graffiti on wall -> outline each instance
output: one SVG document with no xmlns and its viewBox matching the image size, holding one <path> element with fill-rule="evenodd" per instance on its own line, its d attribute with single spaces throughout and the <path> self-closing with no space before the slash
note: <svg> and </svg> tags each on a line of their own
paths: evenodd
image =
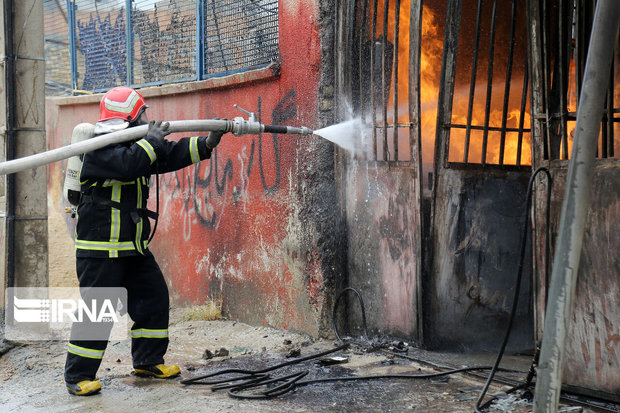
<svg viewBox="0 0 620 413">
<path fill-rule="evenodd" d="M 155 81 L 176 76 L 192 77 L 194 73 L 194 64 L 191 59 L 195 54 L 195 17 L 191 14 L 182 14 L 176 6 L 170 14 L 159 15 L 157 8 L 149 12 L 137 10 L 132 11 L 133 23 L 133 30 L 139 40 L 140 66 L 142 70 L 141 77 L 147 82 Z"/>
<path fill-rule="evenodd" d="M 269 195 L 275 193 L 280 186 L 281 177 L 280 148 L 277 134 L 270 134 L 273 142 L 273 153 L 266 153 L 263 143 L 264 134 L 259 134 L 248 146 L 244 146 L 236 156 L 236 163 L 232 157 L 221 159 L 222 155 L 218 149 L 214 150 L 210 160 L 197 164 L 191 169 L 179 170 L 172 174 L 163 175 L 160 180 L 167 194 L 164 204 L 164 211 L 171 200 L 178 196 L 183 198 L 182 216 L 184 240 L 188 241 L 191 236 L 192 224 L 196 222 L 203 227 L 216 230 L 225 211 L 225 202 L 221 202 L 233 180 L 234 175 L 238 174 L 241 187 L 233 186 L 231 193 L 234 202 L 249 200 L 248 191 L 249 180 L 254 170 L 254 159 L 258 157 L 258 168 L 264 193 Z M 297 116 L 297 109 L 295 102 L 296 91 L 292 88 L 277 104 L 273 110 L 271 116 L 273 125 L 283 125 Z"/>
<path fill-rule="evenodd" d="M 88 22 L 77 21 L 80 50 L 85 59 L 85 70 L 82 88 L 88 90 L 98 89 L 112 86 L 126 80 L 126 54 L 125 50 L 126 42 L 124 13 L 120 11 L 112 24 L 110 13 L 103 21 L 99 15 L 94 19 L 91 13 Z"/>
<path fill-rule="evenodd" d="M 174 0 L 172 0 L 164 12 L 159 12 L 157 7 L 147 11 L 134 8 L 128 19 L 124 8 L 117 11 L 115 17 L 113 12 L 104 13 L 97 11 L 82 19 L 77 18 L 76 22 L 78 34 L 79 50 L 84 57 L 84 76 L 82 82 L 82 89 L 91 90 L 109 88 L 127 82 L 127 20 L 136 44 L 131 49 L 131 78 L 138 83 L 144 83 L 174 78 L 192 78 L 195 74 L 195 65 L 193 61 L 195 54 L 195 17 L 193 12 L 182 12 Z"/>
</svg>

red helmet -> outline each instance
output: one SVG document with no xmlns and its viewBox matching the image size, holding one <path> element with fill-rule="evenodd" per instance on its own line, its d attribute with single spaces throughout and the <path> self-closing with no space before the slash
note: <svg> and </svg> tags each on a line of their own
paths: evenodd
<svg viewBox="0 0 620 413">
<path fill-rule="evenodd" d="M 100 111 L 99 122 L 114 119 L 121 119 L 130 122 L 136 120 L 148 106 L 147 106 L 143 97 L 135 90 L 125 86 L 115 87 L 105 93 L 100 103 Z"/>
</svg>

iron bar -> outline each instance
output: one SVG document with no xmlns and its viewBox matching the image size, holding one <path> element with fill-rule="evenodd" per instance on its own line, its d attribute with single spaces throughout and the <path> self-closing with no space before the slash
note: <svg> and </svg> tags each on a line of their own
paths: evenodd
<svg viewBox="0 0 620 413">
<path fill-rule="evenodd" d="M 342 23 L 344 35 L 343 34 L 342 60 L 348 62 L 353 62 L 354 43 L 355 23 L 355 12 L 356 2 L 353 0 L 347 0 L 344 9 L 344 15 L 342 19 Z M 342 74 L 344 86 L 344 91 L 347 96 L 353 96 L 354 84 L 353 74 L 351 70 L 345 70 Z"/>
<path fill-rule="evenodd" d="M 351 67 L 353 67 L 354 62 L 355 36 L 356 31 L 355 28 L 357 2 L 354 0 L 347 0 L 347 10 L 345 11 L 344 24 L 344 29 L 345 35 L 344 37 L 343 60 L 347 62 L 351 62 Z M 343 71 L 344 83 L 345 84 L 344 89 L 347 96 L 354 97 L 354 90 L 356 87 L 352 69 Z M 358 160 L 358 154 L 353 152 L 353 158 Z M 340 23 L 338 26 L 342 26 Z"/>
<path fill-rule="evenodd" d="M 406 122 L 402 123 L 397 123 L 396 125 L 392 124 L 389 124 L 385 127 L 390 128 L 391 128 L 395 126 L 399 128 L 410 128 L 414 126 L 414 123 L 412 122 Z M 381 125 L 377 125 L 376 127 L 377 129 L 381 129 L 385 126 Z"/>
<path fill-rule="evenodd" d="M 604 117 L 605 116 L 606 116 L 610 113 L 615 114 L 620 113 L 620 108 L 615 108 L 610 111 L 608 111 L 606 107 L 602 112 Z M 567 112 L 567 119 L 570 120 L 576 120 L 577 112 Z M 611 119 L 615 122 L 620 122 L 620 118 L 613 118 L 613 115 Z"/>
<path fill-rule="evenodd" d="M 614 118 L 613 114 L 614 102 L 614 90 L 615 86 L 614 77 L 614 61 L 612 58 L 611 66 L 609 86 L 607 98 L 607 105 L 608 109 L 606 117 L 607 121 L 608 133 L 608 140 L 609 144 L 608 151 L 608 157 L 614 157 Z M 612 112 L 611 117 L 608 113 Z"/>
<path fill-rule="evenodd" d="M 575 87 L 577 99 L 579 98 L 583 77 L 583 67 L 582 62 L 584 61 L 585 47 L 584 41 L 585 33 L 585 13 L 584 0 L 576 0 L 575 21 L 576 31 L 574 36 L 575 40 Z"/>
<path fill-rule="evenodd" d="M 421 53 L 421 40 L 423 12 L 422 0 L 411 0 L 410 4 L 409 23 L 409 81 L 408 85 L 409 117 L 409 141 L 410 165 L 416 177 L 414 181 L 413 204 L 422 206 L 423 180 L 420 113 Z M 415 323 L 417 333 L 414 338 L 420 342 L 424 342 L 423 321 L 422 288 L 416 288 L 417 292 L 414 296 L 414 306 L 416 314 Z M 423 241 L 425 225 L 421 208 L 414 208 L 415 214 L 420 230 L 415 232 L 414 241 L 419 246 L 416 252 L 421 257 L 426 257 L 429 249 Z M 417 285 L 421 285 L 422 264 L 420 260 L 416 260 L 415 268 Z"/>
<path fill-rule="evenodd" d="M 420 60 L 422 9 L 420 2 L 423 0 L 412 0 L 410 11 L 409 34 L 409 81 L 408 85 L 409 115 L 409 140 L 410 158 L 412 162 L 419 161 L 415 164 L 417 165 L 421 177 L 422 173 L 420 152 L 421 154 L 420 103 Z"/>
<path fill-rule="evenodd" d="M 544 27 L 541 10 L 543 2 L 536 0 L 526 0 L 526 32 L 528 41 L 526 59 L 526 68 L 529 72 L 527 77 L 531 89 L 537 91 L 531 93 L 529 101 L 531 106 L 529 111 L 531 128 L 532 132 L 530 136 L 532 160 L 532 164 L 539 164 L 548 158 L 547 153 L 546 124 L 544 123 L 547 118 L 546 107 L 544 106 L 546 93 L 544 85 L 543 63 L 544 59 L 544 54 L 541 47 L 543 37 Z M 536 325 L 537 316 L 534 319 Z M 535 331 L 539 330 L 535 326 Z M 534 285 L 535 290 L 538 286 Z"/>
<path fill-rule="evenodd" d="M 475 34 L 476 32 L 475 38 L 473 62 L 470 80 L 470 88 L 468 104 L 467 121 L 467 125 L 464 146 L 463 162 L 468 163 L 468 156 L 470 140 L 471 125 L 473 110 L 473 106 L 475 90 L 476 74 L 477 70 L 479 46 L 480 30 L 482 7 L 482 0 L 478 0 L 478 6 L 476 19 Z"/>
<path fill-rule="evenodd" d="M 507 127 L 506 128 L 489 126 L 486 129 L 490 131 L 497 132 L 518 132 L 522 131 L 526 132 L 530 132 L 530 129 L 523 129 Z M 462 129 L 466 129 L 468 125 L 458 124 L 448 124 L 443 126 L 449 128 Z M 470 125 L 471 130 L 479 130 L 484 131 L 485 127 L 476 125 Z"/>
<path fill-rule="evenodd" d="M 517 158 L 516 165 L 521 165 L 521 158 L 523 138 L 525 114 L 527 99 L 529 79 L 529 66 L 526 61 L 525 65 L 522 94 L 520 111 L 519 124 L 519 128 L 517 148 Z M 526 131 L 531 133 L 531 128 Z"/>
<path fill-rule="evenodd" d="M 559 102 L 560 124 L 560 131 L 562 154 L 562 159 L 569 159 L 568 148 L 567 123 L 566 114 L 567 110 L 565 80 L 568 74 L 564 72 L 568 69 L 567 43 L 566 32 L 568 28 L 566 18 L 568 14 L 567 11 L 566 0 L 559 0 L 559 8 L 558 12 L 559 16 L 558 23 L 559 28 L 558 32 L 559 40 L 558 54 L 559 65 L 556 65 L 558 73 L 553 75 L 559 77 Z"/>
<path fill-rule="evenodd" d="M 434 159 L 434 176 L 438 177 L 441 170 L 448 165 L 448 157 L 450 138 L 450 129 L 445 126 L 450 124 L 452 113 L 455 77 L 459 38 L 462 7 L 462 0 L 457 0 L 448 3 L 448 7 L 446 19 L 440 77 L 439 93 L 438 97 Z M 436 186 L 433 184 L 433 196 L 434 202 L 437 195 Z"/>
<path fill-rule="evenodd" d="M 608 133 L 609 133 L 608 124 L 613 126 L 613 122 L 609 122 L 609 117 L 603 114 L 601 121 L 600 133 L 601 141 L 601 150 L 600 155 L 597 153 L 601 158 L 608 158 L 608 144 L 609 146 Z M 605 98 L 604 108 L 607 109 L 609 108 L 608 103 L 609 105 L 609 92 L 607 91 Z M 597 144 L 597 150 L 598 148 L 598 142 Z"/>
<path fill-rule="evenodd" d="M 376 32 L 377 12 L 378 0 L 373 0 L 373 11 L 371 32 L 370 51 L 370 86 L 369 84 L 372 112 L 372 128 L 373 148 L 375 159 L 378 159 L 378 152 L 376 124 L 377 124 L 376 114 L 375 93 L 374 94 L 375 89 L 374 68 L 375 68 Z"/>
<path fill-rule="evenodd" d="M 400 0 L 395 0 L 394 46 L 392 71 L 393 75 L 393 120 L 394 128 L 393 139 L 394 151 L 393 160 L 397 161 L 399 160 L 398 151 L 398 127 L 396 126 L 398 122 L 398 71 L 399 39 L 399 28 L 400 6 Z"/>
<path fill-rule="evenodd" d="M 499 164 L 503 165 L 504 161 L 506 133 L 505 130 L 507 122 L 507 115 L 509 102 L 510 88 L 512 70 L 514 47 L 514 41 L 516 17 L 516 0 L 512 0 L 511 15 L 510 37 L 510 41 L 508 55 L 507 71 L 505 85 L 502 118 L 502 129 L 500 140 L 500 145 Z"/>
<path fill-rule="evenodd" d="M 486 162 L 486 158 L 488 139 L 488 133 L 492 96 L 492 81 L 493 77 L 494 55 L 496 23 L 497 5 L 497 0 L 493 1 L 491 22 L 490 41 L 489 47 L 488 66 L 487 89 L 484 126 L 481 156 L 481 162 L 484 166 Z"/>
<path fill-rule="evenodd" d="M 542 91 L 544 102 L 545 113 L 544 126 L 545 135 L 544 137 L 546 154 L 545 154 L 544 158 L 550 160 L 553 158 L 552 153 L 551 141 L 553 133 L 551 122 L 550 111 L 551 75 L 549 65 L 550 67 L 550 54 L 546 51 L 550 50 L 550 43 L 549 39 L 550 33 L 550 17 L 547 11 L 550 0 L 543 0 L 542 5 L 541 19 L 542 21 L 542 39 L 540 49 L 542 55 L 541 58 L 543 64 Z"/>
<path fill-rule="evenodd" d="M 386 84 L 386 75 L 385 71 L 386 61 L 387 35 L 389 0 L 384 0 L 383 17 L 382 49 L 382 81 L 381 86 L 382 106 L 383 126 L 384 124 L 383 135 L 383 159 L 388 161 L 388 152 L 387 129 L 387 107 Z"/>
<path fill-rule="evenodd" d="M 358 48 L 358 67 L 359 89 L 358 94 L 360 101 L 360 115 L 363 123 L 366 119 L 365 112 L 365 100 L 362 92 L 365 90 L 363 70 L 365 66 L 364 55 L 365 48 L 364 43 L 367 37 L 367 29 L 366 18 L 368 1 L 362 1 L 362 8 L 360 18 L 360 32 Z M 372 53 L 372 41 L 369 45 Z M 372 62 L 369 69 L 372 71 Z"/>
<path fill-rule="evenodd" d="M 576 120 L 577 112 L 567 112 L 566 115 L 567 116 L 567 120 L 572 121 Z M 542 120 L 546 119 L 546 114 L 539 114 L 541 113 L 534 115 L 534 119 L 538 120 Z M 613 114 L 620 113 L 620 108 L 615 108 L 610 112 Z M 603 111 L 603 116 L 606 116 L 608 114 L 608 110 L 605 108 Z M 620 118 L 613 118 L 614 122 L 620 122 Z M 553 114 L 552 117 L 555 116 L 559 116 L 559 114 Z"/>
</svg>

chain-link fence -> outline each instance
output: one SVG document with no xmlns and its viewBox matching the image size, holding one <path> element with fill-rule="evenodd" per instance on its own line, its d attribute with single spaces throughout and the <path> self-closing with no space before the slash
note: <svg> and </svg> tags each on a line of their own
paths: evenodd
<svg viewBox="0 0 620 413">
<path fill-rule="evenodd" d="M 168 1 L 154 2 L 150 0 L 133 1 L 132 18 L 133 42 L 134 82 L 139 84 L 158 83 L 182 80 L 194 80 L 196 76 L 196 1 Z"/>
<path fill-rule="evenodd" d="M 205 29 L 204 34 L 205 69 L 205 73 L 212 74 L 243 70 L 247 68 L 264 65 L 277 58 L 278 54 L 278 5 L 277 0 L 244 0 L 230 1 L 221 0 L 204 2 Z"/>
<path fill-rule="evenodd" d="M 44 42 L 46 65 L 46 95 L 59 96 L 71 94 L 71 71 L 69 39 L 69 29 L 66 2 L 59 0 L 44 0 L 44 29 L 45 44 Z"/>
<path fill-rule="evenodd" d="M 65 95 L 101 91 L 120 85 L 142 86 L 196 80 L 265 66 L 278 58 L 278 0 L 48 0 L 44 0 L 45 12 L 46 85 L 47 95 Z"/>
</svg>

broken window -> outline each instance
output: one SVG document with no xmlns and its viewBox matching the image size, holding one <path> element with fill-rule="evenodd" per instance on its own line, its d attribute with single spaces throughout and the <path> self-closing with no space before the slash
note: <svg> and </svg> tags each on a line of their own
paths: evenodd
<svg viewBox="0 0 620 413">
<path fill-rule="evenodd" d="M 544 86 L 541 90 L 544 110 L 535 117 L 543 123 L 542 132 L 544 136 L 543 160 L 569 159 L 571 154 L 578 106 L 578 98 L 583 82 L 583 76 L 596 2 L 592 0 L 545 0 L 538 5 L 539 19 L 542 23 L 542 28 L 540 48 L 535 51 L 535 56 L 543 67 L 542 81 Z M 616 150 L 620 142 L 619 118 L 615 115 L 620 112 L 620 65 L 617 46 L 615 56 L 610 74 L 610 82 L 605 102 L 605 109 L 598 138 L 597 157 L 602 158 L 617 157 Z"/>
</svg>

